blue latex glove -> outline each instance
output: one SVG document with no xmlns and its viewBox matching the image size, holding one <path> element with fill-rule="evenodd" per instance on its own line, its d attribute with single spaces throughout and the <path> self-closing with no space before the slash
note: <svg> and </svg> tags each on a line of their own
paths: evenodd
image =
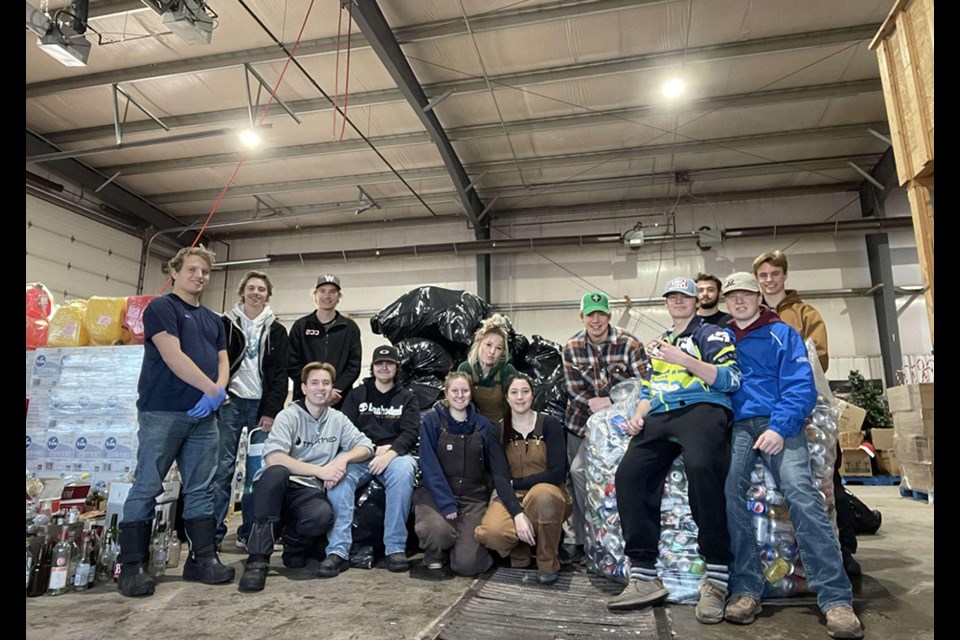
<svg viewBox="0 0 960 640">
<path fill-rule="evenodd" d="M 189 417 L 200 419 L 207 417 L 218 410 L 227 397 L 226 392 L 224 388 L 219 388 L 217 396 L 211 397 L 204 394 L 192 409 L 187 412 Z"/>
</svg>

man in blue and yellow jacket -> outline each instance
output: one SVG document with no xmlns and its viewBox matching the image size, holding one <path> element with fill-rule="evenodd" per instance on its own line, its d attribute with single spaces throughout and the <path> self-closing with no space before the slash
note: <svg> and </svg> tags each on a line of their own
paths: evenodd
<svg viewBox="0 0 960 640">
<path fill-rule="evenodd" d="M 697 290 L 692 278 L 680 277 L 668 281 L 663 295 L 675 326 L 645 348 L 651 359 L 649 379 L 643 381 L 643 393 L 635 415 L 628 421 L 626 429 L 632 437 L 616 474 L 616 494 L 625 546 L 631 565 L 630 582 L 621 594 L 608 602 L 608 608 L 615 611 L 649 606 L 665 600 L 667 593 L 655 570 L 660 532 L 660 509 L 663 482 L 674 460 L 683 453 L 688 480 L 691 511 L 699 529 L 698 544 L 707 564 L 707 573 L 701 587 L 696 616 L 703 623 L 722 622 L 731 554 L 723 489 L 730 461 L 731 394 L 738 390 L 741 381 L 733 340 L 725 328 L 706 323 L 696 314 Z"/>
</svg>

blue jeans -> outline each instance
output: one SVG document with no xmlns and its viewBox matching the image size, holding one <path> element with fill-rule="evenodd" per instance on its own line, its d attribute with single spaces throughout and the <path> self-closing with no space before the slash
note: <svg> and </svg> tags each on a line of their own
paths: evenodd
<svg viewBox="0 0 960 640">
<path fill-rule="evenodd" d="M 134 482 L 123 507 L 122 522 L 150 521 L 154 518 L 156 499 L 163 491 L 162 484 L 174 461 L 177 462 L 181 478 L 184 504 L 183 519 L 188 520 L 214 517 L 213 480 L 216 472 L 219 437 L 216 414 L 198 420 L 190 417 L 184 412 L 139 412 L 137 464 Z"/>
<path fill-rule="evenodd" d="M 216 474 L 213 487 L 214 495 L 214 511 L 217 521 L 216 539 L 220 543 L 227 533 L 226 519 L 233 496 L 232 491 L 238 447 L 243 427 L 247 426 L 249 430 L 257 427 L 257 414 L 261 399 L 244 399 L 231 396 L 230 401 L 220 407 L 219 424 L 220 440 Z M 249 528 L 248 520 L 253 520 L 244 510 L 243 515 L 244 525 L 241 529 Z M 243 538 L 240 534 L 245 531 L 238 531 L 238 537 Z"/>
<path fill-rule="evenodd" d="M 386 499 L 384 518 L 384 543 L 386 555 L 405 552 L 407 537 L 407 518 L 409 514 L 417 464 L 412 455 L 407 454 L 393 459 L 379 478 L 385 487 Z M 333 507 L 335 522 L 328 535 L 327 555 L 334 554 L 349 560 L 349 552 L 352 542 L 352 528 L 356 489 L 375 477 L 369 471 L 367 462 L 349 464 L 345 475 L 338 484 L 327 492 L 327 497 Z"/>
<path fill-rule="evenodd" d="M 746 502 L 746 493 L 750 484 L 750 476 L 760 454 L 773 474 L 787 501 L 810 589 L 817 594 L 818 605 L 824 613 L 839 605 L 852 605 L 852 587 L 844 571 L 840 548 L 821 498 L 813 483 L 806 438 L 803 432 L 785 440 L 783 451 L 773 456 L 753 449 L 754 442 L 767 429 L 769 418 L 752 418 L 734 423 L 732 438 L 732 462 L 725 486 L 728 525 L 735 558 L 732 568 L 729 585 L 731 594 L 761 598 L 765 582 L 751 518 Z"/>
</svg>

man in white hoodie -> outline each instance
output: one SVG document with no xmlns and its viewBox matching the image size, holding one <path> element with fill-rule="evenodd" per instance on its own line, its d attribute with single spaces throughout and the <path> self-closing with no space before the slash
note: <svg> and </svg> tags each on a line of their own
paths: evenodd
<svg viewBox="0 0 960 640">
<path fill-rule="evenodd" d="M 258 472 L 254 482 L 254 521 L 247 543 L 248 559 L 238 587 L 241 592 L 261 591 L 264 587 L 274 543 L 274 525 L 280 523 L 284 530 L 284 565 L 291 569 L 306 566 L 306 553 L 312 542 L 331 528 L 335 515 L 326 494 L 344 478 L 348 464 L 366 461 L 373 454 L 374 446 L 371 440 L 361 432 L 341 413 L 328 405 L 336 376 L 335 368 L 328 363 L 311 362 L 304 367 L 301 374 L 303 399 L 292 403 L 278 414 L 263 449 L 264 465 Z M 321 566 L 321 573 L 331 568 L 338 573 L 347 569 L 350 563 L 336 555 L 330 555 Z"/>
<path fill-rule="evenodd" d="M 222 317 L 226 332 L 230 377 L 227 389 L 228 399 L 220 408 L 219 423 L 220 439 L 217 470 L 214 482 L 214 512 L 217 519 L 216 541 L 218 548 L 227 532 L 226 519 L 232 497 L 232 489 L 238 447 L 243 427 L 269 432 L 276 416 L 282 409 L 288 393 L 287 368 L 290 349 L 287 332 L 268 304 L 274 287 L 266 273 L 250 270 L 242 279 L 237 290 L 240 301 Z M 237 533 L 237 546 L 243 547 L 252 522 L 252 505 L 244 495 L 243 522 Z"/>
</svg>

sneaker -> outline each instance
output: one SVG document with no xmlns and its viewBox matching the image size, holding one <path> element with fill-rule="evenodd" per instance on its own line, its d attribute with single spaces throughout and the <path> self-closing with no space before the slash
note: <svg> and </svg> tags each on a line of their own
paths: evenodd
<svg viewBox="0 0 960 640">
<path fill-rule="evenodd" d="M 826 625 L 828 633 L 832 638 L 863 638 L 863 631 L 862 624 L 850 605 L 842 605 L 833 608 L 826 612 Z"/>
<path fill-rule="evenodd" d="M 757 614 L 761 613 L 762 609 L 759 600 L 747 595 L 739 594 L 732 597 L 728 602 L 724 610 L 724 619 L 732 623 L 746 625 L 754 622 Z"/>
<path fill-rule="evenodd" d="M 332 578 L 349 569 L 349 561 L 335 554 L 331 553 L 321 562 L 316 574 L 320 578 Z"/>
<path fill-rule="evenodd" d="M 585 558 L 584 550 L 582 545 L 568 544 L 564 544 L 560 546 L 559 559 L 562 565 L 566 565 L 582 563 L 584 562 Z"/>
<path fill-rule="evenodd" d="M 700 598 L 695 610 L 696 617 L 701 623 L 708 624 L 716 624 L 722 622 L 724 615 L 724 606 L 728 594 L 726 589 L 720 587 L 708 580 L 704 580 L 701 584 L 700 589 Z"/>
<path fill-rule="evenodd" d="M 662 602 L 668 596 L 668 591 L 659 579 L 647 581 L 632 577 L 622 593 L 607 601 L 607 608 L 612 611 L 619 611 L 642 608 Z"/>
<path fill-rule="evenodd" d="M 387 569 L 392 572 L 403 572 L 409 570 L 409 561 L 404 552 L 391 553 L 387 558 Z"/>
</svg>

